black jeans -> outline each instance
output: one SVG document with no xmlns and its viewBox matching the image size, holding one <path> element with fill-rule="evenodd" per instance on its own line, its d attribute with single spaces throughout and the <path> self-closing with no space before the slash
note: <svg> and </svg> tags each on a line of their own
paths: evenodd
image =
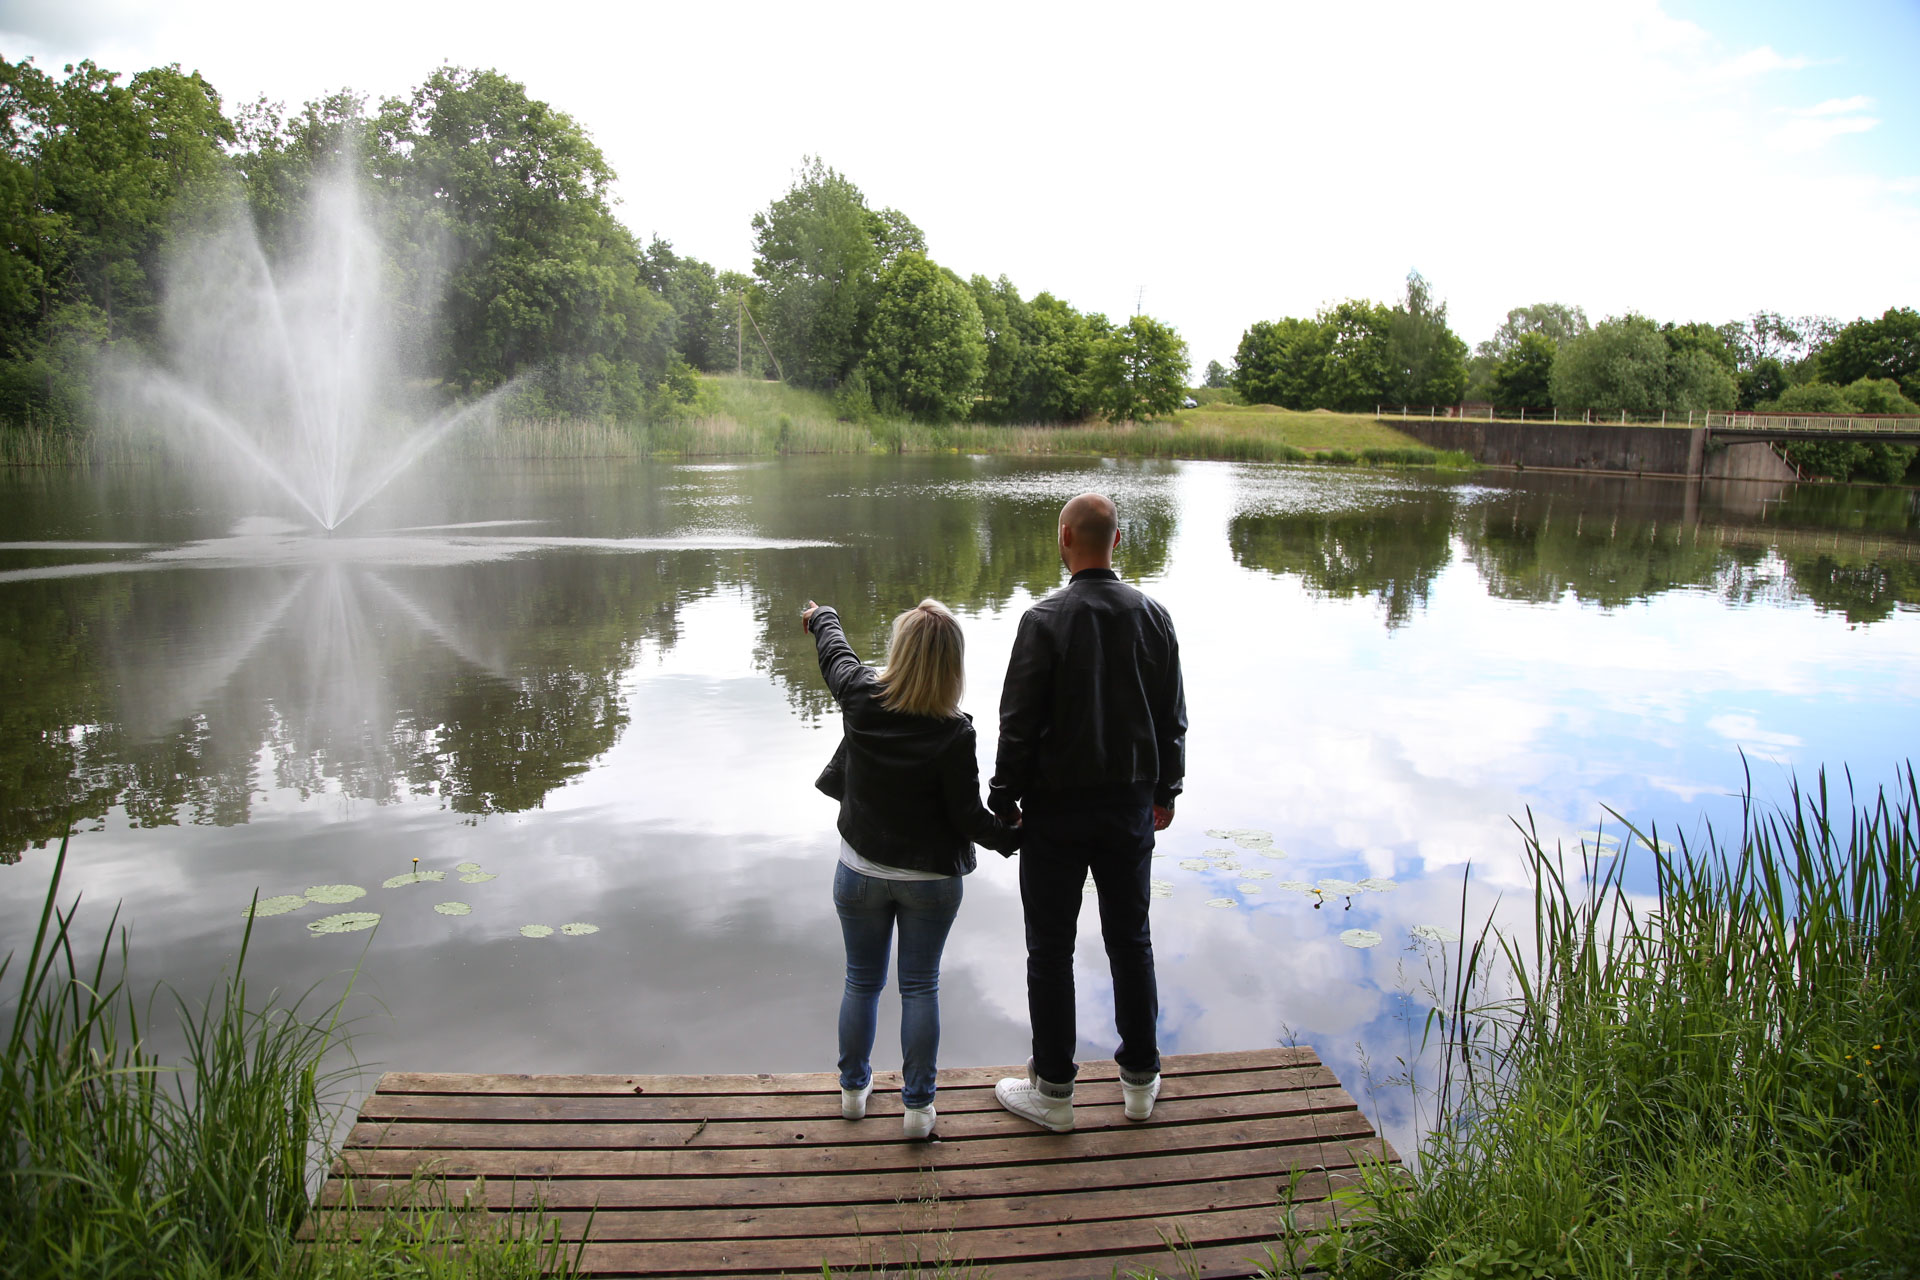
<svg viewBox="0 0 1920 1280">
<path fill-rule="evenodd" d="M 1150 793 L 1131 791 L 1102 799 L 1034 797 L 1025 808 L 1020 876 L 1028 954 L 1027 973 L 1034 1073 L 1050 1084 L 1071 1084 L 1077 1073 L 1073 954 L 1084 883 L 1090 870 L 1097 890 L 1102 932 L 1113 981 L 1116 1027 L 1121 1040 L 1114 1059 L 1127 1076 L 1148 1077 L 1159 1071 L 1156 1031 L 1158 1000 L 1149 923 L 1150 858 L 1154 844 Z"/>
</svg>

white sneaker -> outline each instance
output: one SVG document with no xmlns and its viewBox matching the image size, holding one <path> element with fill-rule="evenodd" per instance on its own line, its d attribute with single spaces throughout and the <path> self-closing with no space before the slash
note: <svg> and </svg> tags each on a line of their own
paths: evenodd
<svg viewBox="0 0 1920 1280">
<path fill-rule="evenodd" d="M 869 1096 L 872 1091 L 872 1081 L 870 1076 L 868 1085 L 858 1090 L 841 1089 L 843 1119 L 858 1120 L 864 1118 Z"/>
<path fill-rule="evenodd" d="M 1125 1115 L 1129 1120 L 1142 1121 L 1150 1117 L 1161 1086 L 1161 1077 L 1157 1074 L 1145 1084 L 1130 1084 L 1122 1077 L 1121 1084 Z"/>
<path fill-rule="evenodd" d="M 1071 1096 L 1053 1097 L 1042 1092 L 1030 1065 L 1028 1077 L 1024 1079 L 1014 1077 L 1002 1078 L 995 1086 L 996 1098 L 1005 1109 L 1055 1132 L 1067 1132 L 1075 1128 Z"/>
<path fill-rule="evenodd" d="M 931 1103 L 921 1108 L 905 1107 L 903 1113 L 903 1127 L 904 1137 L 908 1140 L 925 1140 L 931 1134 L 936 1116 L 935 1106 Z"/>
</svg>

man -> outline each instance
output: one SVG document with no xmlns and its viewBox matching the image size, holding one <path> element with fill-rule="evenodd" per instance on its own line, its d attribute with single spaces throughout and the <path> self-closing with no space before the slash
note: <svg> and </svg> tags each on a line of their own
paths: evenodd
<svg viewBox="0 0 1920 1280">
<path fill-rule="evenodd" d="M 1111 566 L 1119 535 L 1116 507 L 1103 495 L 1087 493 L 1068 501 L 1060 516 L 1057 542 L 1071 581 L 1033 606 L 1021 619 L 1003 689 L 996 770 L 988 805 L 1006 821 L 1022 821 L 1021 886 L 1028 952 L 1028 991 L 1033 1048 L 1027 1077 L 999 1080 L 995 1094 L 1006 1109 L 1060 1133 L 1073 1129 L 1076 1029 L 1072 961 L 1084 881 L 1091 870 L 1114 987 L 1117 1052 L 1126 1115 L 1135 1121 L 1149 1118 L 1160 1086 L 1156 1028 L 1158 1005 L 1148 915 L 1153 834 L 1169 826 L 1184 774 L 1185 704 L 1177 641 L 1165 608 L 1118 579 Z"/>
</svg>

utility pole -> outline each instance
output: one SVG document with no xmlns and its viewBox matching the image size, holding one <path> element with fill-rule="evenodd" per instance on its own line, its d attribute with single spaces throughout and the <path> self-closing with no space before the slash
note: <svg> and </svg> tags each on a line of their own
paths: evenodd
<svg viewBox="0 0 1920 1280">
<path fill-rule="evenodd" d="M 1135 315 L 1139 316 L 1142 312 L 1144 293 L 1144 284 L 1137 289 Z"/>
<path fill-rule="evenodd" d="M 744 304 L 744 291 L 741 291 L 737 298 L 739 308 L 736 320 L 736 338 L 737 342 L 736 365 L 736 377 L 743 376 L 744 325 L 745 321 Z"/>
</svg>

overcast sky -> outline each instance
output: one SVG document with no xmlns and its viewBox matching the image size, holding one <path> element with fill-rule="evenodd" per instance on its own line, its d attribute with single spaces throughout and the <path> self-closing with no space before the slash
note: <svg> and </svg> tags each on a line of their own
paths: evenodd
<svg viewBox="0 0 1920 1280">
<path fill-rule="evenodd" d="M 1660 320 L 1728 320 L 1762 309 L 1853 317 L 1920 302 L 1920 0 L 1724 0 L 1408 3 L 971 3 L 964 5 L 753 3 L 368 3 L 286 6 L 223 0 L 0 0 L 0 55 L 33 57 L 49 71 L 84 56 L 121 73 L 172 62 L 206 75 L 231 109 L 260 95 L 293 104 L 348 86 L 377 98 L 407 92 L 441 63 L 498 69 L 586 125 L 620 175 L 618 212 L 632 228 L 722 267 L 751 269 L 751 215 L 785 190 L 803 155 L 816 154 L 923 227 L 933 258 L 963 274 L 1008 275 L 1026 296 L 1044 290 L 1117 318 L 1143 305 L 1189 338 L 1195 367 L 1230 358 L 1245 326 L 1355 296 L 1391 301 L 1414 268 L 1448 301 L 1453 327 L 1471 343 L 1487 336 L 1510 307 L 1546 300 L 1582 305 L 1593 319 L 1634 309 Z"/>
</svg>

